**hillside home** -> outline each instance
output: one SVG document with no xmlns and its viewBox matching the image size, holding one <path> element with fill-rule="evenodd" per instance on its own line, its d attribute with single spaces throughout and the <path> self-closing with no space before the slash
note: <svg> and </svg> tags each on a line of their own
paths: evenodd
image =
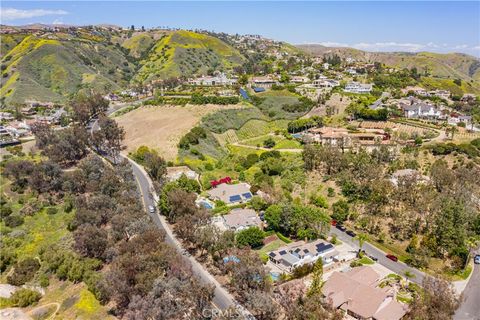
<svg viewBox="0 0 480 320">
<path fill-rule="evenodd" d="M 429 92 L 429 96 L 434 96 L 445 99 L 449 99 L 451 95 L 451 93 L 449 91 L 445 90 L 434 90 Z"/>
<path fill-rule="evenodd" d="M 341 310 L 347 314 L 349 319 L 394 320 L 399 320 L 406 314 L 407 310 L 406 306 L 396 301 L 394 292 L 385 288 L 381 288 L 377 287 L 380 280 L 379 274 L 371 267 L 364 266 L 354 268 L 346 272 L 339 272 L 335 271 L 325 283 L 322 289 L 322 292 L 327 302 L 331 304 L 334 308 Z"/>
<path fill-rule="evenodd" d="M 361 94 L 370 93 L 372 89 L 373 85 L 371 84 L 363 84 L 356 82 L 351 82 L 346 85 L 344 90 L 345 92 Z"/>
<path fill-rule="evenodd" d="M 178 166 L 176 167 L 167 167 L 167 172 L 166 176 L 169 181 L 175 181 L 179 179 L 182 175 L 185 175 L 188 179 L 197 180 L 199 176 L 198 173 L 197 173 L 186 166 Z"/>
<path fill-rule="evenodd" d="M 344 128 L 322 127 L 320 128 L 311 128 L 304 134 L 303 138 L 305 142 L 310 143 L 318 143 L 323 145 L 340 146 L 346 146 L 351 144 L 351 140 L 348 133 L 348 130 Z"/>
<path fill-rule="evenodd" d="M 220 73 L 214 76 L 202 76 L 198 78 L 194 79 L 190 79 L 188 83 L 191 85 L 202 86 L 223 86 L 234 85 L 237 81 L 237 79 L 233 78 L 228 78 L 224 73 Z"/>
<path fill-rule="evenodd" d="M 318 79 L 313 81 L 313 86 L 319 88 L 332 88 L 340 85 L 340 83 L 338 80 L 328 79 L 324 78 L 326 79 Z"/>
<path fill-rule="evenodd" d="M 356 75 L 357 73 L 356 69 L 352 68 L 348 68 L 346 71 L 346 73 L 353 75 Z"/>
<path fill-rule="evenodd" d="M 221 183 L 208 191 L 209 197 L 214 201 L 219 200 L 224 202 L 229 205 L 237 204 L 247 202 L 251 200 L 252 196 L 250 189 L 250 185 L 246 183 L 230 184 L 225 183 Z"/>
<path fill-rule="evenodd" d="M 470 125 L 472 121 L 472 117 L 470 116 L 461 115 L 457 114 L 453 114 L 449 116 L 447 122 L 452 125 L 457 125 L 460 123 L 465 123 L 465 125 Z"/>
<path fill-rule="evenodd" d="M 305 83 L 310 82 L 310 79 L 308 77 L 300 76 L 294 76 L 291 78 L 291 82 L 294 83 Z"/>
<path fill-rule="evenodd" d="M 250 79 L 250 81 L 251 87 L 262 88 L 267 89 L 265 88 L 270 88 L 273 86 L 271 85 L 277 84 L 277 81 L 271 77 L 267 76 L 263 76 L 265 77 L 254 77 Z"/>
<path fill-rule="evenodd" d="M 403 92 L 401 93 L 407 94 L 408 92 L 412 92 L 417 95 L 423 96 L 427 96 L 428 94 L 427 90 L 421 87 L 415 86 L 409 86 L 401 90 Z"/>
<path fill-rule="evenodd" d="M 0 112 L 0 121 L 9 121 L 14 119 L 14 117 L 11 113 L 7 112 Z"/>
<path fill-rule="evenodd" d="M 333 245 L 323 240 L 319 239 L 311 242 L 300 241 L 289 244 L 274 251 L 269 252 L 268 256 L 270 260 L 281 268 L 290 272 L 297 267 L 309 263 L 313 263 L 320 258 L 323 260 L 324 266 L 331 263 L 338 258 L 339 253 L 335 249 Z"/>
<path fill-rule="evenodd" d="M 227 230 L 239 231 L 253 227 L 257 227 L 262 228 L 262 222 L 255 210 L 251 209 L 246 209 L 239 208 L 233 209 L 230 213 L 222 216 L 221 217 L 223 221 L 224 228 Z"/>
<path fill-rule="evenodd" d="M 422 102 L 416 102 L 410 105 L 401 104 L 400 106 L 403 111 L 406 118 L 417 118 L 436 119 L 441 116 L 441 111 L 439 110 L 433 105 Z"/>
</svg>

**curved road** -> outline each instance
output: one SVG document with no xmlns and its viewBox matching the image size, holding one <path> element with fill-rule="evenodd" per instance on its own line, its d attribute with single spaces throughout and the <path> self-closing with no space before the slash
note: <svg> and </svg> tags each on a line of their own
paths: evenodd
<svg viewBox="0 0 480 320">
<path fill-rule="evenodd" d="M 143 205 L 157 227 L 165 232 L 165 241 L 176 249 L 182 256 L 186 263 L 191 265 L 193 273 L 205 284 L 212 284 L 214 287 L 213 305 L 220 310 L 225 310 L 231 307 L 235 308 L 248 319 L 255 319 L 247 310 L 237 303 L 231 294 L 225 289 L 221 285 L 206 269 L 191 256 L 186 256 L 180 242 L 175 237 L 172 230 L 164 217 L 157 212 L 151 213 L 148 209 L 149 205 L 155 207 L 159 196 L 155 193 L 152 182 L 145 170 L 135 162 L 127 157 L 119 155 L 122 159 L 127 159 L 130 163 L 142 197 Z M 119 109 L 119 106 L 108 108 L 107 115 L 111 114 L 126 105 L 122 105 Z M 91 125 L 91 132 L 100 129 L 98 125 L 98 118 Z"/>
<path fill-rule="evenodd" d="M 235 300 L 206 269 L 191 256 L 183 256 L 183 258 L 191 264 L 193 272 L 205 283 L 213 284 L 215 287 L 213 302 L 216 307 L 223 310 L 235 305 Z M 153 185 L 145 170 L 132 160 L 124 157 L 126 159 L 132 164 L 133 173 L 137 181 L 142 197 L 144 205 L 146 209 L 151 205 L 155 207 L 158 197 L 153 190 Z M 154 213 L 150 213 L 148 209 L 147 211 L 159 229 L 163 230 L 166 235 L 165 240 L 182 254 L 183 249 L 179 241 L 174 236 L 173 232 L 163 216 L 161 216 L 157 211 Z"/>
</svg>

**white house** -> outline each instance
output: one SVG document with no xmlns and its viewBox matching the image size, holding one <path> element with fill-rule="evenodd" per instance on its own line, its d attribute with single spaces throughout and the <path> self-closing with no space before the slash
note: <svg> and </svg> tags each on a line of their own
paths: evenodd
<svg viewBox="0 0 480 320">
<path fill-rule="evenodd" d="M 189 84 L 191 85 L 202 86 L 223 86 L 232 85 L 236 83 L 238 79 L 232 78 L 228 78 L 224 73 L 220 73 L 214 76 L 202 76 L 198 78 L 189 80 Z"/>
<path fill-rule="evenodd" d="M 362 93 L 367 93 L 371 92 L 373 85 L 371 84 L 364 84 L 356 82 L 349 82 L 345 87 L 344 91 L 346 92 L 364 94 Z"/>
<path fill-rule="evenodd" d="M 323 260 L 324 266 L 331 263 L 338 258 L 339 253 L 335 249 L 333 245 L 323 240 L 319 239 L 312 242 L 301 241 L 289 244 L 274 251 L 268 252 L 269 259 L 278 266 L 287 270 L 291 271 L 295 268 L 308 263 L 313 263 L 320 258 Z"/>
<path fill-rule="evenodd" d="M 262 228 L 262 222 L 255 210 L 251 209 L 246 209 L 236 208 L 238 209 L 233 209 L 230 213 L 222 216 L 223 223 L 226 230 L 230 230 L 239 231 L 253 227 L 257 227 Z"/>
<path fill-rule="evenodd" d="M 441 116 L 441 111 L 439 110 L 433 105 L 427 104 L 422 102 L 420 103 L 414 103 L 411 105 L 401 105 L 402 110 L 403 109 L 405 117 L 410 118 L 424 118 L 435 119 Z"/>
<path fill-rule="evenodd" d="M 313 86 L 319 88 L 332 88 L 340 85 L 340 83 L 338 80 L 328 79 L 324 78 L 326 79 L 318 79 L 313 81 Z"/>
</svg>

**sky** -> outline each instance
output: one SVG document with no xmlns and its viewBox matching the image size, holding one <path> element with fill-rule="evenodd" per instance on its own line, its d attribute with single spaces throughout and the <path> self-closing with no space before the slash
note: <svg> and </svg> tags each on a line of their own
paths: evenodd
<svg viewBox="0 0 480 320">
<path fill-rule="evenodd" d="M 347 46 L 369 51 L 404 51 L 463 52 L 480 57 L 480 1 L 465 2 L 461 1 L 428 1 L 424 2 L 414 1 L 387 2 L 341 1 L 332 2 L 322 1 L 241 1 L 214 1 L 210 2 L 200 1 L 72 1 L 1 1 L 0 23 L 10 25 L 21 25 L 35 23 L 84 25 L 108 23 L 126 27 L 132 25 L 145 28 L 166 26 L 193 29 L 204 29 L 235 34 L 259 34 L 265 37 L 297 44 L 315 43 L 330 46 Z"/>
</svg>

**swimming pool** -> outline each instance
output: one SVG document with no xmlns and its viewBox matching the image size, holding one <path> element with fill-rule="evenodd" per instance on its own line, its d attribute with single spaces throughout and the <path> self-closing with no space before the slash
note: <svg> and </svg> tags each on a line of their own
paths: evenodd
<svg viewBox="0 0 480 320">
<path fill-rule="evenodd" d="M 276 272 L 270 272 L 270 276 L 272 280 L 273 281 L 275 282 L 279 280 L 280 276 L 280 273 Z"/>
</svg>

